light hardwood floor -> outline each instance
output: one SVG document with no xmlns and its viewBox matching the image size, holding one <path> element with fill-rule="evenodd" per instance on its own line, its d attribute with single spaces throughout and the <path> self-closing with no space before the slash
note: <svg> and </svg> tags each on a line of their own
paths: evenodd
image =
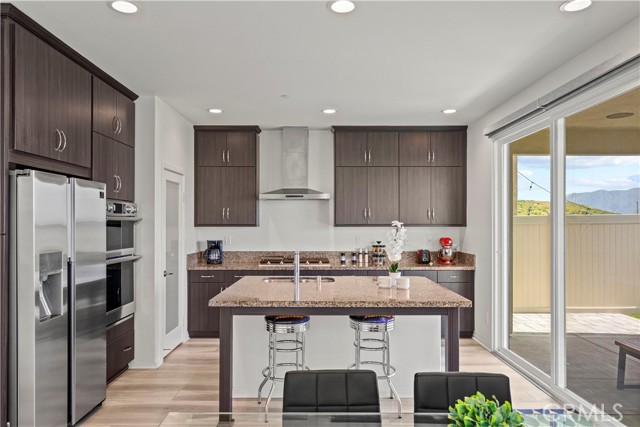
<svg viewBox="0 0 640 427">
<path fill-rule="evenodd" d="M 108 386 L 106 402 L 84 422 L 83 426 L 159 426 L 170 413 L 196 413 L 217 411 L 218 387 L 218 339 L 193 339 L 180 346 L 165 358 L 163 366 L 153 370 L 129 370 Z M 514 408 L 541 408 L 556 402 L 532 384 L 471 339 L 462 339 L 461 344 L 461 370 L 504 373 L 510 377 Z M 263 407 L 258 405 L 255 399 L 235 399 L 234 410 L 245 412 L 261 412 Z M 395 411 L 395 404 L 389 399 L 382 399 L 383 411 Z M 281 408 L 281 401 L 274 398 L 269 411 L 278 412 Z M 404 411 L 411 411 L 413 406 L 412 399 L 403 399 Z"/>
</svg>

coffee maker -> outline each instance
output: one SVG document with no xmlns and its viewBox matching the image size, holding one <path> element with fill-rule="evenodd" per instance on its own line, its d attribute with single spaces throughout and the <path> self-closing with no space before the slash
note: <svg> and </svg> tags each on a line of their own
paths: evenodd
<svg viewBox="0 0 640 427">
<path fill-rule="evenodd" d="M 207 249 L 203 253 L 203 259 L 205 259 L 208 264 L 221 264 L 223 257 L 223 244 L 222 240 L 207 240 Z"/>
</svg>

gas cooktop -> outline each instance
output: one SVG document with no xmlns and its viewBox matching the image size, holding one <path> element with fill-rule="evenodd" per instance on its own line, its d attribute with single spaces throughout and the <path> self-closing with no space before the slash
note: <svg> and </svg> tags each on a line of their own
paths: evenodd
<svg viewBox="0 0 640 427">
<path fill-rule="evenodd" d="M 289 265 L 293 265 L 294 261 L 292 257 L 279 257 L 275 256 L 273 257 L 264 257 L 259 260 L 259 266 Z M 324 257 L 314 258 L 308 258 L 300 257 L 300 265 L 323 265 L 330 266 L 330 262 L 328 258 Z"/>
</svg>

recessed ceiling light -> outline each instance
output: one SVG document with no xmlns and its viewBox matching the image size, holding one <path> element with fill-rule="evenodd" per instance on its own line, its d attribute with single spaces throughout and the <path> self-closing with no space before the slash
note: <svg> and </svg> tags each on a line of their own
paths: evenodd
<svg viewBox="0 0 640 427">
<path fill-rule="evenodd" d="M 571 1 L 566 1 L 560 6 L 560 10 L 564 12 L 574 12 L 583 10 L 591 6 L 592 2 L 591 0 L 569 0 Z"/>
<path fill-rule="evenodd" d="M 216 108 L 211 108 L 208 111 L 211 113 L 216 114 L 220 114 L 224 111 L 222 109 Z"/>
<path fill-rule="evenodd" d="M 455 109 L 446 109 L 442 110 L 442 113 L 447 114 L 451 114 L 456 113 L 457 110 Z"/>
<path fill-rule="evenodd" d="M 338 111 L 336 109 L 328 108 L 329 109 L 324 109 L 321 111 L 325 114 L 334 114 Z"/>
<path fill-rule="evenodd" d="M 355 9 L 355 5 L 352 1 L 346 0 L 338 0 L 330 3 L 330 9 L 335 12 L 338 13 L 343 14 L 351 12 Z"/>
<path fill-rule="evenodd" d="M 113 9 L 119 12 L 127 14 L 132 14 L 137 12 L 138 10 L 138 6 L 132 2 L 123 0 L 117 0 L 119 1 L 114 1 L 110 4 Z"/>
<path fill-rule="evenodd" d="M 620 112 L 618 113 L 614 113 L 606 116 L 607 119 L 620 119 L 632 116 L 635 114 L 631 112 Z"/>
</svg>

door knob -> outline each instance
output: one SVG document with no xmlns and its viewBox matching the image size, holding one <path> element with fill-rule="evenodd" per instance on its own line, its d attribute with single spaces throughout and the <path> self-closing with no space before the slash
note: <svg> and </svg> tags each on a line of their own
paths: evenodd
<svg viewBox="0 0 640 427">
<path fill-rule="evenodd" d="M 165 269 L 164 273 L 164 277 L 170 276 L 174 274 L 170 272 L 167 272 Z"/>
</svg>

